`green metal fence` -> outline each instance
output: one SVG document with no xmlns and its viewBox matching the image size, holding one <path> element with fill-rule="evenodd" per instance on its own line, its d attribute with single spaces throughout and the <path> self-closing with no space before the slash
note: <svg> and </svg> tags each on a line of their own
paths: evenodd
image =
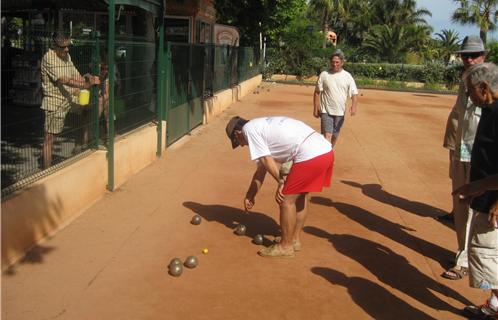
<svg viewBox="0 0 498 320">
<path fill-rule="evenodd" d="M 49 174 L 90 149 L 106 148 L 109 118 L 108 97 L 104 95 L 108 88 L 110 76 L 106 74 L 108 53 L 107 40 L 94 33 L 72 39 L 68 54 L 74 67 L 57 62 L 43 72 L 42 67 L 44 59 L 55 53 L 52 38 L 53 32 L 45 30 L 29 31 L 29 36 L 2 49 L 2 81 L 2 103 L 1 184 L 3 196 Z M 150 122 L 156 118 L 157 75 L 156 58 L 156 46 L 154 42 L 116 41 L 116 51 L 112 55 L 115 59 L 114 81 L 115 85 L 115 113 L 116 134 L 123 135 L 140 126 Z M 79 105 L 79 90 L 66 86 L 55 94 L 46 91 L 54 90 L 55 86 L 47 86 L 43 90 L 44 82 L 48 84 L 48 73 L 71 77 L 91 74 L 101 78 L 101 85 L 92 87 L 89 104 Z M 60 95 L 62 91 L 66 96 Z"/>
<path fill-rule="evenodd" d="M 100 78 L 101 85 L 92 87 L 88 105 L 79 105 L 79 92 L 71 89 L 66 103 L 46 102 L 49 107 L 42 109 L 43 100 L 47 98 L 42 86 L 42 73 L 41 66 L 44 56 L 53 47 L 51 30 L 31 30 L 27 36 L 2 48 L 2 52 L 1 187 L 3 196 L 21 188 L 51 173 L 93 150 L 106 148 L 113 151 L 114 135 L 108 135 L 114 131 L 116 136 L 123 135 L 143 125 L 163 118 L 168 121 L 166 142 L 168 146 L 203 122 L 203 100 L 256 75 L 260 72 L 260 59 L 258 49 L 220 46 L 210 44 L 200 45 L 173 43 L 165 43 L 165 47 L 161 52 L 155 42 L 117 39 L 110 47 L 108 38 L 93 32 L 73 38 L 69 53 L 78 75 L 91 74 Z M 113 76 L 107 74 L 109 57 L 115 62 Z M 47 132 L 52 133 L 51 148 L 47 148 Z M 158 66 L 162 54 L 165 58 L 164 68 Z M 114 161 L 112 152 L 108 156 L 109 165 Z M 110 118 L 109 108 L 114 112 L 113 123 Z M 50 149 L 51 160 L 47 162 L 47 153 Z M 111 90 L 111 97 L 105 96 Z"/>
</svg>

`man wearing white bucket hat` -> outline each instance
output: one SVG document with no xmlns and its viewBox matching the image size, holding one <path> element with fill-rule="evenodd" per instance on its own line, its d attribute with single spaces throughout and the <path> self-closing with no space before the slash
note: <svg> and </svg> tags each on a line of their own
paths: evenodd
<svg viewBox="0 0 498 320">
<path fill-rule="evenodd" d="M 43 159 L 43 168 L 46 169 L 51 165 L 52 161 L 53 144 L 56 135 L 61 133 L 64 126 L 65 118 L 68 112 L 75 104 L 79 104 L 78 97 L 81 89 L 88 89 L 94 85 L 98 85 L 100 82 L 98 77 L 89 75 L 81 76 L 79 72 L 75 67 L 69 54 L 69 47 L 71 43 L 71 38 L 62 31 L 57 31 L 52 35 L 53 47 L 43 56 L 41 64 L 41 69 L 43 96 L 41 108 L 45 113 L 45 132 L 42 155 Z"/>
<path fill-rule="evenodd" d="M 460 85 L 456 102 L 449 116 L 444 140 L 444 144 L 450 151 L 450 177 L 452 181 L 452 191 L 469 182 L 471 154 L 475 135 L 481 114 L 481 109 L 473 104 L 469 98 L 463 82 Z M 448 279 L 457 280 L 464 278 L 468 273 L 468 254 L 467 249 L 469 225 L 472 218 L 472 209 L 470 209 L 468 204 L 459 201 L 458 196 L 453 195 L 453 217 L 457 239 L 457 251 L 455 259 L 455 265 L 443 273 L 442 276 Z M 485 62 L 486 50 L 482 41 L 479 36 L 471 35 L 464 38 L 460 50 L 456 52 L 462 58 L 464 70 L 466 71 L 473 66 Z M 456 118 L 456 124 L 452 125 L 452 118 Z"/>
</svg>

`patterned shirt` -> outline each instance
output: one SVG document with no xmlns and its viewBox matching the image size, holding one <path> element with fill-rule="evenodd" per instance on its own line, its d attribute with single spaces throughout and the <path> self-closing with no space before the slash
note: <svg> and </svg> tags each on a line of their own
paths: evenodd
<svg viewBox="0 0 498 320">
<path fill-rule="evenodd" d="M 49 51 L 43 56 L 41 65 L 42 85 L 44 95 L 41 108 L 45 110 L 56 111 L 69 108 L 71 103 L 76 103 L 78 102 L 76 94 L 78 92 L 76 88 L 71 87 L 57 83 L 57 80 L 64 76 L 69 77 L 80 76 L 80 74 L 74 65 L 69 54 L 65 60 L 58 57 L 55 51 L 49 48 Z"/>
</svg>

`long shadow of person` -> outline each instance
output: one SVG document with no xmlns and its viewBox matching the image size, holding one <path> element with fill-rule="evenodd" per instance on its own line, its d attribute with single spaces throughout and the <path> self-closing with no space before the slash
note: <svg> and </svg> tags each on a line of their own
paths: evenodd
<svg viewBox="0 0 498 320">
<path fill-rule="evenodd" d="M 435 218 L 448 213 L 443 210 L 424 203 L 403 198 L 383 190 L 382 186 L 378 184 L 362 184 L 352 181 L 341 180 L 342 183 L 357 188 L 361 189 L 362 193 L 367 196 L 378 201 L 401 209 L 423 217 L 431 217 Z"/>
<path fill-rule="evenodd" d="M 416 268 L 404 257 L 396 253 L 387 247 L 375 242 L 365 239 L 350 235 L 338 234 L 331 234 L 321 229 L 314 227 L 306 227 L 305 231 L 316 236 L 328 239 L 336 250 L 342 254 L 351 258 L 361 264 L 368 270 L 378 279 L 389 286 L 402 292 L 422 303 L 425 305 L 437 310 L 446 310 L 460 315 L 460 310 L 450 305 L 436 296 L 433 292 L 437 292 L 460 302 L 465 305 L 471 303 L 467 299 L 452 289 L 442 284 L 437 282 L 432 278 L 422 273 Z"/>
<path fill-rule="evenodd" d="M 314 267 L 310 270 L 315 274 L 321 276 L 334 285 L 339 285 L 345 287 L 355 303 L 368 313 L 372 319 L 394 320 L 403 319 L 434 320 L 436 319 L 407 303 L 391 293 L 381 286 L 367 279 L 354 276 L 349 277 L 343 273 L 329 268 L 319 267 Z M 345 306 L 345 309 L 349 307 Z"/>
<path fill-rule="evenodd" d="M 275 220 L 261 213 L 255 212 L 247 213 L 243 210 L 236 208 L 223 205 L 206 205 L 195 202 L 188 201 L 183 203 L 184 206 L 196 213 L 208 221 L 215 221 L 224 225 L 228 228 L 234 229 L 238 223 L 246 226 L 246 233 L 245 235 L 252 238 L 257 234 L 275 236 L 280 234 L 279 230 L 280 228 Z M 265 240 L 265 245 L 269 243 L 268 239 Z"/>
<path fill-rule="evenodd" d="M 316 204 L 324 205 L 336 208 L 339 212 L 368 229 L 374 231 L 432 259 L 440 264 L 444 268 L 449 267 L 448 263 L 454 257 L 454 253 L 433 243 L 417 237 L 406 231 L 415 231 L 415 230 L 383 218 L 359 207 L 344 203 L 334 202 L 327 198 L 319 197 L 312 197 L 310 201 Z"/>
</svg>

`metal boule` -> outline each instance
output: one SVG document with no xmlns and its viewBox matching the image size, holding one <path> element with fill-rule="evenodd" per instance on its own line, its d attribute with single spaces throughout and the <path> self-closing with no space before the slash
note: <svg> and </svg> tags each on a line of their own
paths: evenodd
<svg viewBox="0 0 498 320">
<path fill-rule="evenodd" d="M 194 256 L 188 256 L 185 261 L 184 264 L 187 268 L 194 268 L 198 265 L 198 261 L 196 257 Z"/>
<path fill-rule="evenodd" d="M 170 265 L 169 269 L 169 273 L 172 277 L 173 276 L 177 277 L 181 275 L 183 271 L 183 266 L 180 264 L 172 264 L 174 265 Z"/>
<path fill-rule="evenodd" d="M 264 237 L 260 234 L 256 234 L 258 235 L 255 235 L 253 239 L 253 243 L 257 245 L 262 245 L 264 241 Z"/>
<path fill-rule="evenodd" d="M 236 227 L 235 232 L 238 235 L 245 235 L 246 231 L 246 226 L 241 224 L 240 224 Z"/>
<path fill-rule="evenodd" d="M 197 215 L 194 215 L 191 220 L 191 224 L 195 225 L 199 225 L 200 224 L 202 220 L 201 216 Z"/>
</svg>

